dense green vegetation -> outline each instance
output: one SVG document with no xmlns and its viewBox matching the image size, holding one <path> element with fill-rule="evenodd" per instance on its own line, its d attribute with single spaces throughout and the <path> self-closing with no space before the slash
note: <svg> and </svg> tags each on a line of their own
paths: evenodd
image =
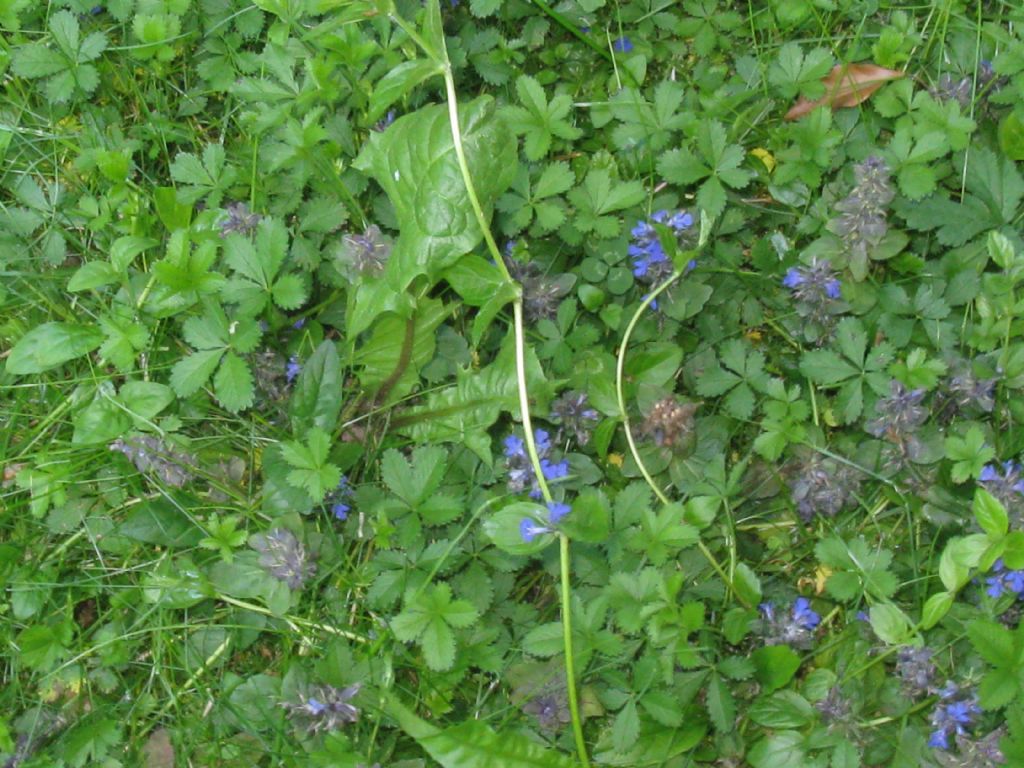
<svg viewBox="0 0 1024 768">
<path fill-rule="evenodd" d="M 1024 175 L 1024 14 L 1015 2 L 832 0 L 560 0 L 48 0 L 0 0 L 0 465 L 0 638 L 8 650 L 0 675 L 0 758 L 6 766 L 263 766 L 565 768 L 569 766 L 815 768 L 1024 765 L 1024 396 Z"/>
</svg>

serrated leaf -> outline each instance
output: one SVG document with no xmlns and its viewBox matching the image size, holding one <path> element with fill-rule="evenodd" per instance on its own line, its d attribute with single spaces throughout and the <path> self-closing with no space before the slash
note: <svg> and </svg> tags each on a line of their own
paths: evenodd
<svg viewBox="0 0 1024 768">
<path fill-rule="evenodd" d="M 639 734 L 639 715 L 635 699 L 631 697 L 617 714 L 612 724 L 611 739 L 613 749 L 620 754 L 626 753 L 634 746 Z"/>
<path fill-rule="evenodd" d="M 658 160 L 657 169 L 660 175 L 666 180 L 672 183 L 682 185 L 690 185 L 708 176 L 712 172 L 703 161 L 687 148 L 679 148 L 663 154 Z"/>
<path fill-rule="evenodd" d="M 735 728 L 736 709 L 734 700 L 727 684 L 719 674 L 713 673 L 709 679 L 706 696 L 706 706 L 713 725 L 719 733 L 731 733 Z"/>
<path fill-rule="evenodd" d="M 284 274 L 274 283 L 271 294 L 275 304 L 284 310 L 296 310 L 306 303 L 308 295 L 305 280 L 297 273 Z"/>
<path fill-rule="evenodd" d="M 561 161 L 546 165 L 533 186 L 533 196 L 536 201 L 567 192 L 575 182 L 575 175 L 566 162 Z"/>
<path fill-rule="evenodd" d="M 228 351 L 214 377 L 214 394 L 222 406 L 234 414 L 253 405 L 255 391 L 253 377 L 246 362 L 233 352 Z"/>
<path fill-rule="evenodd" d="M 859 370 L 835 353 L 829 350 L 820 349 L 806 351 L 801 359 L 800 366 L 801 373 L 816 383 L 826 386 L 834 386 L 858 374 Z"/>
<path fill-rule="evenodd" d="M 52 75 L 69 68 L 69 62 L 58 52 L 52 50 L 43 43 L 30 43 L 16 48 L 11 63 L 14 74 L 27 78 L 38 78 Z"/>
<path fill-rule="evenodd" d="M 188 397 L 200 389 L 210 378 L 224 354 L 224 349 L 198 351 L 177 362 L 173 367 L 170 380 L 171 387 L 179 397 Z"/>
</svg>

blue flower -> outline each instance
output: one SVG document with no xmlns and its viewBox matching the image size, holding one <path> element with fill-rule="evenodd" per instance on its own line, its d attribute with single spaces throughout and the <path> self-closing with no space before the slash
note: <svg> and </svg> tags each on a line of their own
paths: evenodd
<svg viewBox="0 0 1024 768">
<path fill-rule="evenodd" d="M 353 492 L 346 475 L 342 475 L 337 487 L 328 495 L 328 501 L 331 505 L 331 511 L 338 520 L 346 520 L 351 509 L 350 504 L 345 503 L 352 500 Z"/>
<path fill-rule="evenodd" d="M 976 695 L 972 694 L 963 696 L 955 683 L 949 683 L 940 693 L 940 701 L 931 715 L 931 723 L 934 729 L 928 741 L 930 747 L 946 750 L 950 748 L 950 736 L 966 734 L 968 727 L 973 724 L 974 717 L 980 713 Z"/>
<path fill-rule="evenodd" d="M 810 601 L 801 597 L 796 599 L 788 615 L 779 615 L 771 603 L 763 603 L 759 606 L 762 614 L 767 644 L 785 644 L 801 648 L 807 648 L 813 643 L 814 633 L 820 622 L 820 615 L 810 607 Z"/>
<path fill-rule="evenodd" d="M 992 575 L 986 578 L 987 587 L 986 592 L 991 598 L 998 598 L 1007 593 L 1014 594 L 1019 598 L 1024 596 L 1024 570 L 1007 570 L 1001 558 L 996 560 L 991 570 Z"/>
<path fill-rule="evenodd" d="M 541 525 L 529 517 L 524 517 L 520 523 L 520 535 L 524 542 L 531 543 L 537 536 L 553 532 L 549 527 Z"/>
<path fill-rule="evenodd" d="M 543 525 L 528 516 L 521 519 L 519 528 L 521 536 L 525 543 L 530 543 L 539 535 L 555 532 L 555 528 L 572 509 L 568 504 L 550 500 L 547 504 L 548 514 L 548 525 Z"/>
<path fill-rule="evenodd" d="M 659 210 L 654 213 L 651 218 L 654 222 L 668 226 L 678 234 L 691 227 L 694 221 L 692 214 L 687 211 L 678 211 L 671 213 L 666 210 Z"/>
<path fill-rule="evenodd" d="M 792 614 L 794 623 L 798 626 L 808 630 L 813 630 L 820 624 L 820 615 L 811 608 L 809 600 L 800 596 L 794 603 Z"/>
<path fill-rule="evenodd" d="M 1018 462 L 1011 460 L 1003 461 L 1001 472 L 998 464 L 989 464 L 984 466 L 979 476 L 979 480 L 990 493 L 1006 505 L 1008 499 L 1012 499 L 1015 494 L 1024 494 L 1024 470 Z"/>
<path fill-rule="evenodd" d="M 788 269 L 782 282 L 785 287 L 790 288 L 794 288 L 800 285 L 804 282 L 804 277 L 799 269 L 795 267 Z"/>
<path fill-rule="evenodd" d="M 513 434 L 509 434 L 504 441 L 504 454 L 507 458 L 520 457 L 525 457 L 524 440 Z"/>
<path fill-rule="evenodd" d="M 550 436 L 546 430 L 540 429 L 535 429 L 534 433 L 535 443 L 538 454 L 545 454 L 549 452 L 551 447 Z"/>
<path fill-rule="evenodd" d="M 787 270 L 782 280 L 782 285 L 792 291 L 798 314 L 818 323 L 825 323 L 836 310 L 833 301 L 841 298 L 841 283 L 827 260 L 818 261 L 814 259 L 810 265 L 792 267 Z"/>
<path fill-rule="evenodd" d="M 613 51 L 620 53 L 629 53 L 634 49 L 634 45 L 628 37 L 623 36 L 615 40 L 612 45 Z"/>
<path fill-rule="evenodd" d="M 326 708 L 326 705 L 311 697 L 306 701 L 306 707 L 311 715 L 317 716 L 324 712 Z"/>
<path fill-rule="evenodd" d="M 632 241 L 626 253 L 633 259 L 633 276 L 648 283 L 659 283 L 671 273 L 673 266 L 671 260 L 661 244 L 655 224 L 670 228 L 673 234 L 678 238 L 691 228 L 694 220 L 692 214 L 686 211 L 677 211 L 659 210 L 652 214 L 649 220 L 638 221 L 631 231 Z"/>
<path fill-rule="evenodd" d="M 305 326 L 306 322 L 306 318 L 301 317 L 292 324 L 292 328 L 296 330 L 301 330 Z"/>
<path fill-rule="evenodd" d="M 571 507 L 565 503 L 554 501 L 546 503 L 549 511 L 549 521 L 552 526 L 558 525 L 561 520 L 571 511 Z"/>
<path fill-rule="evenodd" d="M 541 498 L 540 486 L 530 459 L 526 452 L 524 441 L 516 435 L 508 435 L 504 441 L 504 452 L 508 474 L 508 489 L 515 494 L 529 489 L 529 495 L 533 498 Z M 534 439 L 541 468 L 544 478 L 550 481 L 566 477 L 569 472 L 568 462 L 564 460 L 554 462 L 548 457 L 553 448 L 550 435 L 545 429 L 534 429 Z"/>
<path fill-rule="evenodd" d="M 562 460 L 553 464 L 547 459 L 542 459 L 540 463 L 545 479 L 550 481 L 566 477 L 569 473 L 569 465 L 567 460 Z"/>
<path fill-rule="evenodd" d="M 302 369 L 302 367 L 298 360 L 297 356 L 293 355 L 289 359 L 287 363 L 285 372 L 287 383 L 291 384 L 300 373 Z"/>
</svg>

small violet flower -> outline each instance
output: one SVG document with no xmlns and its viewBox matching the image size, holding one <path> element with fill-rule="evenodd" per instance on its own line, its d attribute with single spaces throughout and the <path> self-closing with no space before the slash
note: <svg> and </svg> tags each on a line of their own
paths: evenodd
<svg viewBox="0 0 1024 768">
<path fill-rule="evenodd" d="M 950 737 L 964 735 L 974 719 L 981 711 L 975 694 L 964 695 L 955 683 L 949 682 L 939 693 L 940 700 L 931 716 L 931 723 L 934 729 L 928 741 L 930 747 L 946 750 L 950 748 Z"/>
<path fill-rule="evenodd" d="M 555 528 L 571 510 L 570 506 L 562 502 L 552 501 L 547 503 L 548 515 L 548 524 L 542 524 L 529 517 L 522 518 L 520 522 L 520 535 L 524 542 L 531 543 L 537 536 L 555 532 Z"/>
<path fill-rule="evenodd" d="M 813 635 L 820 622 L 820 615 L 812 609 L 807 598 L 800 597 L 795 600 L 789 615 L 779 615 L 771 603 L 763 603 L 760 608 L 762 614 L 766 638 L 765 642 L 769 645 L 785 644 L 800 648 L 809 647 L 813 641 Z"/>
<path fill-rule="evenodd" d="M 525 442 L 516 435 L 508 435 L 504 441 L 504 451 L 508 473 L 508 487 L 511 493 L 521 493 L 529 488 L 529 497 L 537 499 L 541 497 L 540 486 L 535 474 L 533 465 L 525 449 Z M 551 435 L 545 430 L 537 428 L 534 432 L 534 440 L 544 478 L 550 482 L 567 477 L 569 473 L 569 465 L 567 460 L 554 461 L 549 457 L 552 449 Z"/>
<path fill-rule="evenodd" d="M 537 536 L 553 532 L 551 528 L 540 524 L 528 517 L 524 517 L 520 523 L 520 535 L 524 542 L 528 543 L 532 543 Z"/>
<path fill-rule="evenodd" d="M 551 406 L 550 420 L 559 424 L 558 440 L 563 439 L 568 432 L 572 434 L 580 445 L 588 442 L 591 429 L 600 419 L 599 413 L 588 405 L 586 393 L 575 391 L 569 391 L 562 394 Z"/>
<path fill-rule="evenodd" d="M 613 50 L 618 53 L 629 53 L 634 49 L 634 45 L 628 37 L 623 36 L 615 40 L 612 44 Z"/>
<path fill-rule="evenodd" d="M 692 227 L 694 222 L 693 215 L 686 211 L 670 212 L 666 210 L 659 210 L 653 214 L 649 220 L 639 222 L 631 229 L 632 240 L 627 252 L 633 260 L 633 274 L 640 281 L 651 284 L 660 283 L 672 273 L 673 265 L 661 244 L 655 224 L 670 228 L 677 239 L 684 237 Z"/>
<path fill-rule="evenodd" d="M 1024 493 L 1024 468 L 1016 461 L 1009 460 L 1002 463 L 1001 467 L 997 464 L 988 464 L 982 470 L 979 476 L 979 481 L 986 490 L 1007 507 L 1013 506 L 1015 502 L 1020 502 Z"/>
<path fill-rule="evenodd" d="M 353 490 L 349 483 L 347 476 L 342 475 L 337 487 L 329 494 L 327 500 L 335 517 L 339 520 L 346 520 L 351 509 L 350 502 L 353 496 Z"/>
<path fill-rule="evenodd" d="M 307 692 L 300 692 L 296 701 L 282 701 L 281 705 L 288 713 L 296 727 L 311 734 L 335 730 L 346 724 L 358 722 L 360 709 L 350 702 L 360 690 L 360 683 L 344 688 L 339 688 L 328 685 L 317 685 Z"/>
<path fill-rule="evenodd" d="M 560 502 L 553 501 L 546 503 L 549 511 L 549 520 L 551 525 L 556 525 L 571 511 L 571 507 L 567 504 Z"/>
<path fill-rule="evenodd" d="M 298 377 L 302 369 L 297 356 L 293 355 L 288 360 L 285 371 L 287 383 L 290 384 Z"/>
<path fill-rule="evenodd" d="M 1012 594 L 1019 598 L 1024 597 L 1024 570 L 1007 570 L 1001 558 L 993 564 L 990 576 L 986 578 L 986 593 L 993 598 L 998 598 L 1006 594 Z"/>
<path fill-rule="evenodd" d="M 812 630 L 816 629 L 820 622 L 820 615 L 810 607 L 810 601 L 806 598 L 800 597 L 795 600 L 792 613 L 794 623 L 803 628 L 808 630 Z"/>
</svg>

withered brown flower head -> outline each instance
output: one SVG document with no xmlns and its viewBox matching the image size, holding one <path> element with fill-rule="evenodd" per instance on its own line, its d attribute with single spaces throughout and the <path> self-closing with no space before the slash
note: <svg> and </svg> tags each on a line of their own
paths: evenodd
<svg viewBox="0 0 1024 768">
<path fill-rule="evenodd" d="M 656 402 L 649 411 L 641 428 L 642 434 L 652 439 L 658 447 L 676 448 L 684 444 L 694 430 L 694 414 L 701 403 L 680 403 L 673 395 Z"/>
</svg>

